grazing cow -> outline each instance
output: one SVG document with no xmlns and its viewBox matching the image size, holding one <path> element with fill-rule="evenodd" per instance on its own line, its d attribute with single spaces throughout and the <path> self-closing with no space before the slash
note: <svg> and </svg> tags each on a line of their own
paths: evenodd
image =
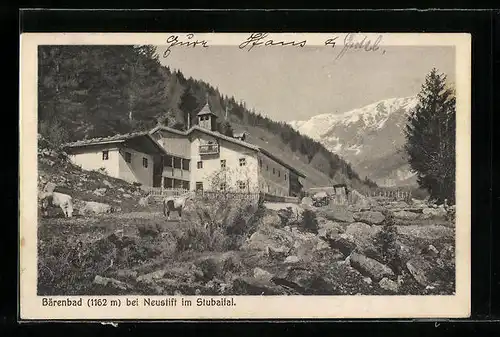
<svg viewBox="0 0 500 337">
<path fill-rule="evenodd" d="M 72 217 L 73 211 L 73 206 L 72 197 L 66 194 L 61 193 L 57 192 L 44 192 L 40 194 L 41 204 L 41 208 L 44 215 L 48 214 L 48 206 L 56 207 L 60 207 L 64 213 L 65 217 Z"/>
<path fill-rule="evenodd" d="M 164 198 L 163 201 L 163 212 L 164 214 L 167 218 L 167 220 L 170 220 L 170 212 L 175 211 L 177 211 L 179 215 L 179 219 L 182 215 L 182 210 L 184 207 L 187 200 L 191 200 L 193 196 L 189 193 L 186 194 L 181 196 L 169 196 Z"/>
</svg>

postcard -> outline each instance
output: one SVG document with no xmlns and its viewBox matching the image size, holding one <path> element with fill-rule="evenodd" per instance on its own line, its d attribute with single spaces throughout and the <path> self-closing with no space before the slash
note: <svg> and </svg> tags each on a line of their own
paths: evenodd
<svg viewBox="0 0 500 337">
<path fill-rule="evenodd" d="M 471 112 L 471 35 L 461 33 L 182 33 L 27 33 L 20 36 L 20 198 L 19 287 L 21 320 L 142 320 L 374 318 L 458 318 L 470 316 Z"/>
</svg>

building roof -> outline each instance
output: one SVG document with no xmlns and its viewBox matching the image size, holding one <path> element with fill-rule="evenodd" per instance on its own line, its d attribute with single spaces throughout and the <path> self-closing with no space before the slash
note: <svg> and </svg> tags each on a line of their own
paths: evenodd
<svg viewBox="0 0 500 337">
<path fill-rule="evenodd" d="M 187 136 L 194 131 L 199 131 L 210 135 L 227 141 L 250 149 L 264 154 L 280 164 L 286 167 L 300 176 L 304 178 L 307 176 L 291 165 L 287 163 L 286 159 L 278 157 L 278 156 L 272 153 L 274 152 L 262 143 L 251 143 L 221 134 L 221 133 L 209 130 L 196 125 L 185 131 L 180 131 L 175 129 L 164 126 L 158 126 L 154 128 L 150 131 L 150 134 L 154 134 L 156 132 L 160 130 L 168 131 L 174 133 Z"/>
<path fill-rule="evenodd" d="M 135 132 L 124 134 L 118 134 L 113 136 L 107 137 L 101 137 L 81 140 L 64 144 L 63 148 L 69 149 L 74 148 L 80 148 L 89 146 L 109 144 L 115 144 L 124 143 L 128 141 L 140 138 L 145 138 L 152 142 L 157 151 L 162 153 L 166 153 L 165 149 L 155 140 L 148 131 L 143 131 L 141 132 Z"/>
<path fill-rule="evenodd" d="M 197 116 L 206 115 L 212 115 L 216 117 L 217 117 L 211 110 L 209 106 L 208 102 L 207 102 L 202 109 L 198 112 Z"/>
</svg>

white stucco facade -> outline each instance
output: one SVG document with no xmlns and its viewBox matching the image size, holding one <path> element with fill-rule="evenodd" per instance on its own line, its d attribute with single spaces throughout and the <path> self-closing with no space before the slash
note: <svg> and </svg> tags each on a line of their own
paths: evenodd
<svg viewBox="0 0 500 337">
<path fill-rule="evenodd" d="M 152 186 L 153 180 L 153 156 L 125 147 L 120 148 L 112 146 L 101 146 L 95 147 L 82 148 L 69 155 L 71 162 L 85 170 L 99 170 L 103 169 L 103 173 L 115 178 L 122 179 L 131 183 L 138 182 L 145 186 Z M 125 161 L 126 153 L 130 153 L 130 162 Z"/>
<path fill-rule="evenodd" d="M 203 190 L 212 190 L 224 188 L 232 191 L 251 192 L 258 192 L 258 168 L 257 155 L 256 151 L 241 146 L 222 139 L 214 139 L 214 137 L 200 132 L 195 132 L 191 137 L 191 155 L 192 166 L 191 173 L 191 189 L 195 191 L 197 184 L 203 184 Z M 210 141 L 217 141 L 219 145 L 219 154 L 200 154 L 200 146 Z M 220 185 L 225 183 L 224 187 Z"/>
<path fill-rule="evenodd" d="M 96 148 L 81 149 L 76 152 L 69 155 L 71 162 L 85 170 L 97 170 L 104 169 L 104 172 L 111 177 L 120 178 L 120 172 L 119 167 L 120 155 L 118 147 L 100 147 Z M 107 160 L 103 159 L 103 151 L 107 151 L 108 155 Z"/>
</svg>

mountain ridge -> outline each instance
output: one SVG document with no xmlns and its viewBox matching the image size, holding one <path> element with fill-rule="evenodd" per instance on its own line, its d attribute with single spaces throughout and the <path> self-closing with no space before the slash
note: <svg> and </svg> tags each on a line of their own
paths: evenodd
<svg viewBox="0 0 500 337">
<path fill-rule="evenodd" d="M 410 169 L 403 148 L 405 143 L 404 128 L 408 114 L 417 104 L 418 100 L 416 95 L 404 97 L 393 97 L 377 101 L 368 105 L 338 114 L 319 114 L 305 121 L 292 121 L 288 124 L 301 133 L 307 135 L 323 144 L 329 150 L 341 156 L 353 165 L 354 169 L 362 176 L 366 176 L 382 186 L 416 185 L 416 177 Z"/>
</svg>

